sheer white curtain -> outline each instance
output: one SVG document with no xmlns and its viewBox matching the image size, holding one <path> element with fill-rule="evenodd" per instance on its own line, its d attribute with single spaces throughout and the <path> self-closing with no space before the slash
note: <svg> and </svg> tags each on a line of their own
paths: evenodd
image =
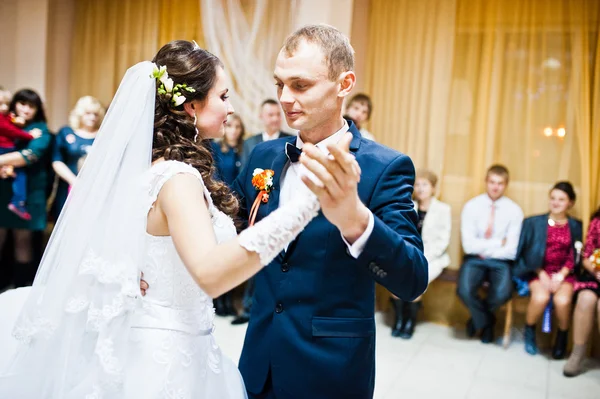
<svg viewBox="0 0 600 399">
<path fill-rule="evenodd" d="M 276 98 L 276 89 L 274 84 L 273 73 L 275 60 L 284 40 L 293 28 L 293 19 L 297 7 L 296 0 L 287 1 L 271 0 L 201 0 L 203 30 L 206 47 L 223 61 L 226 67 L 225 71 L 231 83 L 231 101 L 236 111 L 241 117 L 249 134 L 258 133 L 262 128 L 259 118 L 260 103 L 267 98 Z"/>
</svg>

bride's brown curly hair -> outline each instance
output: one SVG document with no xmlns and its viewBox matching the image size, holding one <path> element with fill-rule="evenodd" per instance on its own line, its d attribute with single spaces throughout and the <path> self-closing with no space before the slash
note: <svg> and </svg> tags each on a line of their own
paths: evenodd
<svg viewBox="0 0 600 399">
<path fill-rule="evenodd" d="M 199 171 L 207 188 L 211 194 L 215 206 L 228 215 L 235 219 L 238 209 L 238 201 L 226 184 L 214 178 L 215 172 L 215 167 L 209 140 L 204 140 L 198 143 L 194 141 L 196 134 L 193 118 L 183 109 L 183 105 L 174 106 L 168 96 L 156 94 L 152 160 L 160 159 L 180 161 L 190 165 Z M 213 87 L 216 81 L 217 69 L 224 67 L 218 57 L 190 42 L 182 40 L 178 40 L 170 42 L 162 47 L 152 61 L 159 67 L 166 66 L 168 75 L 173 81 L 174 85 L 183 84 L 193 88 L 195 92 L 182 91 L 187 103 L 196 99 L 201 102 L 205 101 L 209 92 Z"/>
</svg>

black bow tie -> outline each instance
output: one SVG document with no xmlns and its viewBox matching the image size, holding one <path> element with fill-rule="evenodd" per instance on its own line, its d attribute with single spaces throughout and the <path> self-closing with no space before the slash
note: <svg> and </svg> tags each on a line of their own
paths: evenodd
<svg viewBox="0 0 600 399">
<path fill-rule="evenodd" d="M 288 158 L 292 163 L 295 163 L 299 161 L 300 156 L 302 153 L 302 149 L 297 148 L 296 146 L 290 143 L 287 143 L 286 146 L 285 151 Z"/>
</svg>

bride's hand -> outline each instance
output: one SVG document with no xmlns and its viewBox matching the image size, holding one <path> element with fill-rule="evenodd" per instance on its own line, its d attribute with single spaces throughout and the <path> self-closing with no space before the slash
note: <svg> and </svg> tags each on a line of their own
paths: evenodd
<svg viewBox="0 0 600 399">
<path fill-rule="evenodd" d="M 149 287 L 148 283 L 144 280 L 143 279 L 143 271 L 141 274 L 140 286 L 140 290 L 143 297 L 144 296 L 146 295 L 146 291 Z"/>
</svg>

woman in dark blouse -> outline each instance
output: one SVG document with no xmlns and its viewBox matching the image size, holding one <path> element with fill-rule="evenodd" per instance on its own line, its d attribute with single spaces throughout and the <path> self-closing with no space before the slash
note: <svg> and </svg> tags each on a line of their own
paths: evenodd
<svg viewBox="0 0 600 399">
<path fill-rule="evenodd" d="M 237 177 L 241 170 L 241 158 L 243 146 L 243 140 L 245 133 L 245 127 L 240 117 L 236 113 L 229 116 L 225 129 L 225 134 L 223 140 L 214 141 L 212 144 L 218 174 L 221 179 L 230 186 Z"/>
<path fill-rule="evenodd" d="M 589 226 L 582 258 L 582 264 L 583 268 L 575 284 L 575 288 L 577 295 L 575 310 L 573 318 L 573 348 L 570 356 L 563 370 L 563 374 L 568 377 L 573 377 L 581 373 L 582 369 L 582 363 L 587 354 L 587 345 L 593 326 L 596 314 L 598 318 L 598 326 L 600 330 L 600 270 L 592 262 L 590 258 L 596 250 L 600 250 L 600 207 L 593 216 Z"/>
<path fill-rule="evenodd" d="M 52 166 L 59 178 L 54 207 L 54 217 L 58 217 L 66 201 L 70 187 L 74 182 L 86 156 L 92 145 L 105 113 L 105 109 L 98 100 L 90 96 L 85 96 L 78 100 L 69 117 L 69 125 L 60 129 L 56 137 L 56 142 L 52 156 Z"/>
<path fill-rule="evenodd" d="M 225 128 L 225 134 L 222 140 L 212 142 L 213 153 L 214 153 L 218 176 L 222 181 L 231 186 L 241 170 L 241 158 L 243 147 L 243 140 L 245 133 L 245 127 L 240 117 L 236 114 L 232 114 L 228 118 Z M 214 300 L 215 312 L 218 316 L 238 315 L 233 305 L 230 291 L 219 297 Z"/>
<path fill-rule="evenodd" d="M 28 89 L 16 92 L 10 104 L 10 112 L 25 120 L 25 125 L 22 130 L 29 132 L 36 128 L 42 132 L 41 136 L 19 147 L 14 151 L 0 156 L 0 177 L 5 178 L 3 171 L 5 166 L 11 166 L 15 168 L 25 168 L 27 175 L 27 207 L 31 216 L 31 220 L 24 220 L 8 210 L 6 206 L 0 206 L 0 250 L 3 246 L 8 231 L 12 230 L 14 241 L 14 256 L 15 260 L 13 268 L 14 284 L 18 287 L 32 284 L 37 268 L 33 257 L 34 253 L 32 241 L 34 231 L 45 231 L 47 219 L 46 206 L 46 192 L 48 179 L 47 160 L 52 137 L 47 128 L 46 119 L 41 99 L 37 93 Z M 8 204 L 12 195 L 12 185 L 10 179 L 0 179 L 0 203 Z M 10 267 L 7 262 L 0 259 L 0 264 L 2 268 Z"/>
<path fill-rule="evenodd" d="M 565 356 L 575 278 L 574 272 L 576 260 L 575 243 L 582 240 L 582 223 L 567 214 L 575 203 L 576 195 L 570 182 L 559 182 L 551 189 L 549 197 L 549 213 L 526 218 L 523 223 L 513 272 L 517 277 L 528 280 L 531 294 L 526 315 L 525 340 L 525 350 L 532 355 L 537 353 L 535 326 L 543 314 L 548 303 L 552 300 L 556 317 L 558 321 L 558 331 L 552 354 L 553 358 L 560 359 Z"/>
</svg>

